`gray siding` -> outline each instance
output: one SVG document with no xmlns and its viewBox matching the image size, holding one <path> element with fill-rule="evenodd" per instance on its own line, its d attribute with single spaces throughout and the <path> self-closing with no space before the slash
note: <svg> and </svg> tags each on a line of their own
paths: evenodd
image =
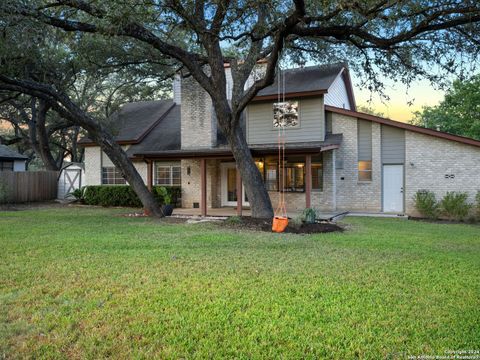
<svg viewBox="0 0 480 360">
<path fill-rule="evenodd" d="M 325 127 L 323 101 L 323 96 L 317 98 L 299 99 L 299 109 L 300 127 L 286 130 L 286 142 L 292 142 L 324 141 L 324 137 Z M 247 140 L 249 144 L 268 144 L 277 142 L 277 129 L 273 127 L 273 101 L 269 102 L 255 103 L 247 107 Z"/>
<path fill-rule="evenodd" d="M 351 106 L 346 87 L 345 82 L 341 72 L 337 77 L 331 86 L 329 87 L 328 92 L 325 96 L 325 104 L 333 106 L 350 110 Z"/>
<path fill-rule="evenodd" d="M 177 73 L 174 77 L 173 84 L 173 100 L 176 104 L 180 105 L 181 103 L 181 76 L 178 74 Z"/>
<path fill-rule="evenodd" d="M 405 131 L 401 129 L 396 128 L 389 126 L 382 125 L 381 130 L 381 156 L 383 164 L 404 164 L 405 160 Z"/>
<path fill-rule="evenodd" d="M 372 122 L 363 120 L 358 120 L 358 125 L 357 129 L 358 137 L 358 161 L 372 161 Z"/>
</svg>

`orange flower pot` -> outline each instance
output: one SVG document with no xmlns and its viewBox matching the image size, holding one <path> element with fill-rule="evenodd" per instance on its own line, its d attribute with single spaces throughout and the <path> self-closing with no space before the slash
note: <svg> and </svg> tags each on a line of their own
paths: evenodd
<svg viewBox="0 0 480 360">
<path fill-rule="evenodd" d="M 272 225 L 272 231 L 275 232 L 279 233 L 284 232 L 288 224 L 288 218 L 286 217 L 274 217 Z"/>
</svg>

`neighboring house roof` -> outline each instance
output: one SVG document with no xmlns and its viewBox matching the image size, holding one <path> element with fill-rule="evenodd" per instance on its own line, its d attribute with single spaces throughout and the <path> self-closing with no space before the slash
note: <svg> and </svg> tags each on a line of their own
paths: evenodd
<svg viewBox="0 0 480 360">
<path fill-rule="evenodd" d="M 378 123 L 419 133 L 426 135 L 458 142 L 469 145 L 480 147 L 480 141 L 470 138 L 435 130 L 414 125 L 393 120 L 369 114 L 344 109 L 326 105 L 325 110 L 335 113 L 345 115 L 359 119 L 372 121 Z"/>
<path fill-rule="evenodd" d="M 110 127 L 114 136 L 118 143 L 123 145 L 128 144 L 135 144 L 141 142 L 156 125 L 175 107 L 175 103 L 170 98 L 169 100 L 147 101 L 128 103 L 122 106 L 119 111 L 115 113 L 110 120 Z M 80 144 L 87 146 L 96 144 L 86 137 L 80 141 Z"/>
<path fill-rule="evenodd" d="M 8 146 L 0 144 L 0 159 L 22 160 L 24 160 L 28 159 L 28 157 L 17 152 L 8 147 Z"/>
<path fill-rule="evenodd" d="M 289 69 L 282 72 L 281 89 L 285 88 L 285 98 L 312 96 L 326 93 L 338 76 L 342 76 L 346 86 L 347 92 L 352 108 L 355 108 L 355 102 L 353 94 L 353 90 L 347 66 L 341 63 L 325 65 L 304 67 L 304 68 Z M 273 84 L 259 91 L 254 99 L 256 101 L 277 99 L 279 91 L 278 80 L 278 73 Z"/>
</svg>

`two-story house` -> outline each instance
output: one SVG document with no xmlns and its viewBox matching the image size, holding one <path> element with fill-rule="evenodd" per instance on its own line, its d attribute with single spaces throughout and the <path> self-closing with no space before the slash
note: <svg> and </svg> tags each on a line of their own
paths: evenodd
<svg viewBox="0 0 480 360">
<path fill-rule="evenodd" d="M 422 189 L 434 190 L 439 197 L 450 191 L 467 191 L 471 201 L 480 187 L 480 141 L 407 124 L 363 113 L 357 112 L 348 69 L 342 64 L 293 69 L 284 71 L 285 92 L 280 102 L 277 80 L 273 85 L 260 91 L 246 109 L 242 125 L 253 156 L 274 205 L 280 189 L 285 191 L 288 209 L 297 211 L 311 206 L 327 212 L 340 210 L 410 214 L 415 212 L 412 199 L 415 192 Z M 182 186 L 182 208 L 200 208 L 205 215 L 208 208 L 227 207 L 248 207 L 248 199 L 242 187 L 230 149 L 218 128 L 210 97 L 191 77 L 185 78 L 175 77 L 173 89 L 174 99 L 125 104 L 115 116 L 116 138 L 125 148 L 147 185 Z M 121 174 L 96 144 L 84 140 L 86 185 L 126 184 Z M 281 173 L 277 147 L 279 124 L 285 129 L 286 147 L 285 177 Z M 227 65 L 227 80 L 231 78 Z"/>
</svg>

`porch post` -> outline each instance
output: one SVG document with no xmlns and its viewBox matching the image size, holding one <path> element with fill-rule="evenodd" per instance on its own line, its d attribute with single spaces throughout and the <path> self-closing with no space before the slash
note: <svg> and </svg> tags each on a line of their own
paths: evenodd
<svg viewBox="0 0 480 360">
<path fill-rule="evenodd" d="M 153 161 L 151 160 L 147 160 L 147 187 L 149 191 L 152 191 L 153 187 Z"/>
<path fill-rule="evenodd" d="M 332 205 L 334 210 L 336 211 L 337 209 L 337 193 L 336 174 L 336 149 L 333 149 L 332 152 L 332 193 L 333 191 L 332 198 Z"/>
<path fill-rule="evenodd" d="M 306 155 L 305 164 L 305 178 L 306 176 L 305 183 L 306 204 L 306 208 L 311 208 L 311 199 L 312 179 L 311 158 L 311 154 L 307 154 L 309 155 Z"/>
<path fill-rule="evenodd" d="M 237 167 L 236 174 L 236 185 L 237 205 L 237 214 L 238 216 L 242 216 L 243 196 L 241 195 L 243 194 L 242 189 L 242 181 L 241 177 L 240 172 Z"/>
<path fill-rule="evenodd" d="M 200 171 L 201 177 L 200 181 L 201 193 L 201 198 L 200 202 L 201 214 L 203 216 L 207 216 L 207 183 L 206 185 L 207 179 L 207 171 L 206 160 L 207 159 L 203 158 L 200 161 Z"/>
</svg>

